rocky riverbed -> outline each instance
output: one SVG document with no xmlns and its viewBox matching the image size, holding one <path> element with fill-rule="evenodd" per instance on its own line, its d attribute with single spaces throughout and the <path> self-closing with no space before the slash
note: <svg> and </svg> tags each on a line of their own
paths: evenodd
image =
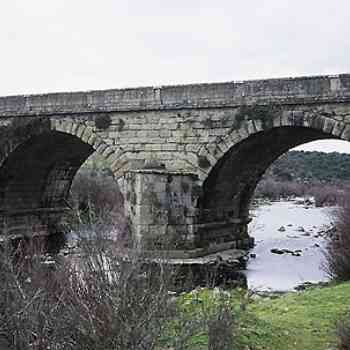
<svg viewBox="0 0 350 350">
<path fill-rule="evenodd" d="M 323 252 L 326 244 L 325 238 L 333 228 L 332 220 L 335 207 L 316 208 L 311 200 L 297 199 L 292 201 L 282 201 L 259 204 L 253 211 L 253 220 L 250 225 L 250 233 L 255 239 L 256 245 L 251 252 L 251 256 L 245 273 L 247 277 L 249 288 L 258 290 L 283 291 L 293 290 L 297 286 L 307 282 L 315 283 L 328 281 L 328 277 L 322 267 L 324 260 Z"/>
</svg>

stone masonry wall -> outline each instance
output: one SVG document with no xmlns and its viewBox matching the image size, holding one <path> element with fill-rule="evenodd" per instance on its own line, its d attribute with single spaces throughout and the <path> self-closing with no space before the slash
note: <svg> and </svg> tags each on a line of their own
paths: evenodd
<svg viewBox="0 0 350 350">
<path fill-rule="evenodd" d="M 25 124 L 41 124 L 47 124 L 48 118 L 52 129 L 75 135 L 89 143 L 100 153 L 111 160 L 113 170 L 118 178 L 127 170 L 143 168 L 145 161 L 155 159 L 164 164 L 169 171 L 187 171 L 196 173 L 203 182 L 212 168 L 227 150 L 242 139 L 253 133 L 266 129 L 272 126 L 309 124 L 315 121 L 315 127 L 321 117 L 320 124 L 328 123 L 332 126 L 337 121 L 342 132 L 336 132 L 334 136 L 347 139 L 347 133 L 343 135 L 344 125 L 350 122 L 350 75 L 261 80 L 256 81 L 143 88 L 25 96 L 13 96 L 0 98 L 0 133 L 5 134 L 14 144 L 17 135 L 11 136 L 12 131 Z M 12 145 L 0 145 L 5 154 Z M 255 110 L 247 110 L 246 106 L 261 106 Z"/>
<path fill-rule="evenodd" d="M 210 176 L 219 172 L 225 157 L 235 157 L 236 146 L 258 135 L 263 136 L 274 129 L 281 139 L 279 129 L 283 128 L 285 133 L 292 128 L 312 129 L 314 133 L 298 139 L 298 132 L 288 141 L 290 145 L 318 138 L 335 138 L 350 141 L 350 75 L 301 78 L 262 80 L 232 83 L 172 86 L 27 96 L 13 96 L 0 98 L 0 183 L 0 200 L 7 204 L 6 198 L 21 198 L 17 195 L 24 187 L 28 193 L 28 204 L 23 209 L 38 209 L 42 199 L 54 197 L 60 199 L 67 190 L 76 170 L 91 152 L 96 151 L 105 157 L 111 164 L 111 169 L 119 181 L 127 180 L 126 201 L 135 236 L 141 241 L 150 236 L 176 233 L 177 244 L 198 247 L 204 242 L 226 243 L 233 239 L 246 239 L 248 218 L 231 209 L 231 205 L 238 208 L 243 196 L 247 197 L 252 189 L 239 188 L 240 193 L 229 193 L 226 203 L 214 202 L 209 206 L 201 200 L 206 189 L 207 195 L 227 187 L 207 184 L 215 178 L 230 182 L 230 171 L 238 171 L 245 160 L 243 155 L 226 163 L 226 176 Z M 30 183 L 25 176 L 16 174 L 16 161 L 34 158 L 39 171 L 31 171 Z M 62 186 L 52 186 L 48 197 L 39 189 L 47 190 L 48 173 L 50 169 L 59 169 L 68 174 L 61 182 Z M 150 172 L 145 169 L 149 163 L 157 163 L 164 172 Z M 7 209 L 16 211 L 24 202 Z M 236 179 L 244 179 L 246 173 L 242 172 Z M 263 169 L 257 167 L 256 180 Z M 274 155 L 281 150 L 277 144 Z M 34 195 L 37 202 L 29 201 Z M 214 232 L 216 238 L 207 237 Z M 191 217 L 192 208 L 196 214 Z M 199 179 L 194 182 L 193 175 Z"/>
<path fill-rule="evenodd" d="M 162 247 L 163 249 L 171 247 L 173 249 L 194 249 L 194 218 L 196 214 L 196 206 L 197 198 L 194 193 L 193 186 L 195 186 L 196 176 L 191 174 L 171 173 L 160 170 L 151 170 L 130 171 L 124 178 L 123 190 L 126 201 L 126 208 L 127 216 L 130 220 L 133 238 L 137 241 L 137 246 L 152 250 Z"/>
</svg>

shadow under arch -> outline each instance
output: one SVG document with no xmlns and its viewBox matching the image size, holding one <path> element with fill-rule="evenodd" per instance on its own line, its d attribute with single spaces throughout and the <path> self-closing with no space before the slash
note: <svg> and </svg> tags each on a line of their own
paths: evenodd
<svg viewBox="0 0 350 350">
<path fill-rule="evenodd" d="M 74 176 L 85 161 L 95 151 L 103 156 L 110 165 L 114 155 L 114 150 L 95 135 L 84 125 L 70 122 L 64 126 L 70 130 L 63 130 L 64 123 L 60 123 L 61 129 L 49 120 L 45 120 L 40 123 L 33 121 L 34 127 L 29 125 L 21 126 L 8 137 L 7 146 L 2 148 L 2 155 L 0 171 L 0 204 L 1 232 L 16 237 L 16 236 L 47 235 L 59 220 L 63 212 L 68 209 L 67 199 Z"/>
<path fill-rule="evenodd" d="M 302 126 L 278 126 L 263 130 L 251 133 L 228 149 L 212 168 L 203 183 L 203 194 L 199 203 L 200 209 L 209 210 L 213 211 L 227 218 L 242 220 L 246 225 L 249 214 L 249 204 L 259 181 L 269 166 L 281 155 L 291 149 L 299 145 L 316 140 L 327 139 L 347 139 L 344 137 L 336 136 L 330 132 L 326 132 L 321 129 Z"/>
</svg>

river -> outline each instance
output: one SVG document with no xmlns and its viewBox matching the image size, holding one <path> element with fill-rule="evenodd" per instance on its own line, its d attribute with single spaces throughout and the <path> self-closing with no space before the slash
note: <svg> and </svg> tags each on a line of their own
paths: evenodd
<svg viewBox="0 0 350 350">
<path fill-rule="evenodd" d="M 280 201 L 263 204 L 252 210 L 253 219 L 249 226 L 250 235 L 255 237 L 256 246 L 250 251 L 257 258 L 250 258 L 245 273 L 247 277 L 249 289 L 257 290 L 286 291 L 293 290 L 295 286 L 307 282 L 313 282 L 328 281 L 327 276 L 321 266 L 325 259 L 322 251 L 325 247 L 326 242 L 321 233 L 332 225 L 332 218 L 335 208 L 317 208 L 312 205 L 306 205 L 300 200 L 294 201 Z M 286 249 L 296 252 L 293 256 L 291 253 L 275 254 L 270 251 L 275 248 L 280 249 Z"/>
</svg>

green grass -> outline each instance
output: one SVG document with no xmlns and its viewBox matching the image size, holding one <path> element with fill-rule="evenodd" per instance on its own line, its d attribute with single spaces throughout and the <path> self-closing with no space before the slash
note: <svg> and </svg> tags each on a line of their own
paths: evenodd
<svg viewBox="0 0 350 350">
<path fill-rule="evenodd" d="M 238 328 L 236 332 L 237 349 L 252 350 L 264 349 L 275 350 L 286 350 L 290 349 L 297 350 L 316 350 L 335 349 L 336 342 L 335 331 L 336 322 L 344 316 L 350 309 L 349 299 L 350 295 L 350 283 L 344 283 L 321 288 L 314 288 L 298 293 L 290 293 L 274 299 L 262 298 L 255 300 L 243 301 L 246 306 L 246 310 L 242 312 L 242 301 L 244 297 L 244 291 L 235 291 L 225 298 L 237 319 Z M 187 313 L 194 315 L 200 313 L 204 314 L 215 305 L 217 299 L 211 291 L 204 290 L 193 296 L 187 295 L 182 298 L 180 303 Z M 205 330 L 192 338 L 190 349 L 206 349 L 207 338 Z"/>
</svg>

